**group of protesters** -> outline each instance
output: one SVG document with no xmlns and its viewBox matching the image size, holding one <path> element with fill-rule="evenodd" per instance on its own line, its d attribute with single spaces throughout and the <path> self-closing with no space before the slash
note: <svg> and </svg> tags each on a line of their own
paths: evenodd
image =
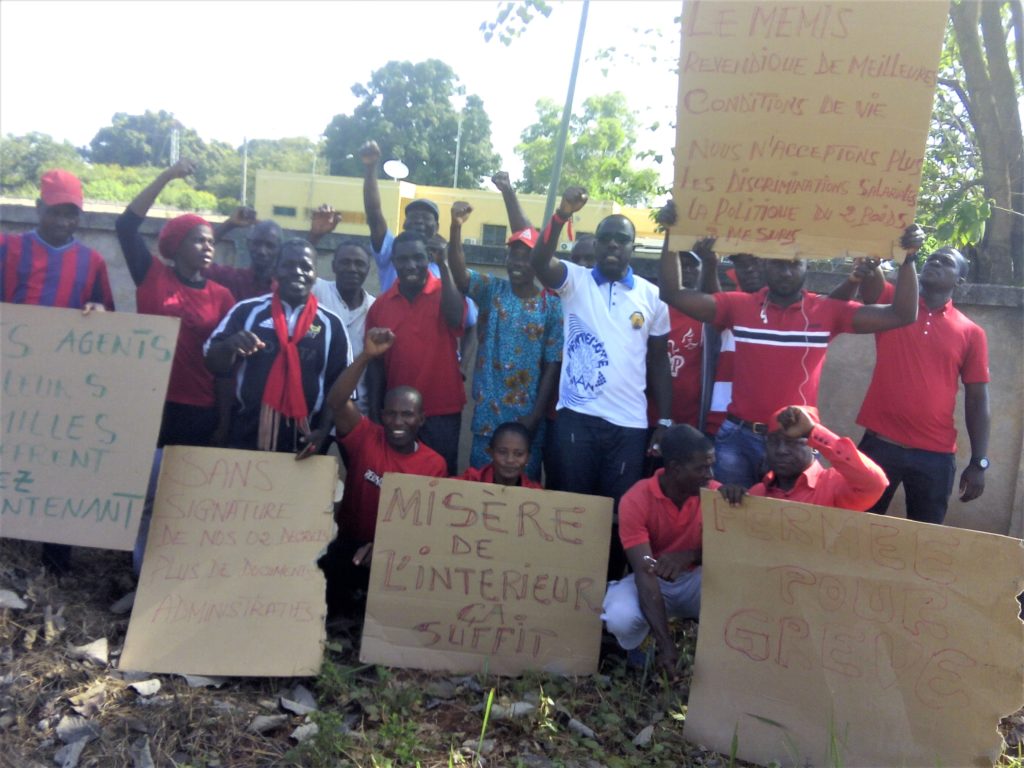
<svg viewBox="0 0 1024 768">
<path fill-rule="evenodd" d="M 747 494 L 883 514 L 902 483 L 908 519 L 941 524 L 956 476 L 955 400 L 962 380 L 971 457 L 959 480 L 960 499 L 970 502 L 983 492 L 989 425 L 987 352 L 985 332 L 951 305 L 952 291 L 966 279 L 969 263 L 956 248 L 942 247 L 921 259 L 923 231 L 912 225 L 902 235 L 905 258 L 889 283 L 878 260 L 859 259 L 849 277 L 828 296 L 805 290 L 806 262 L 736 254 L 719 259 L 713 237 L 699 240 L 685 253 L 668 249 L 676 211 L 670 202 L 657 215 L 666 233 L 656 285 L 632 271 L 636 229 L 627 217 L 614 213 L 574 240 L 567 260 L 555 256 L 563 227 L 588 203 L 586 190 L 570 186 L 541 231 L 526 218 L 506 172 L 491 177 L 505 203 L 510 231 L 502 277 L 467 267 L 461 231 L 474 211 L 466 202 L 453 203 L 447 241 L 439 234 L 439 206 L 419 198 L 406 205 L 401 233 L 391 232 L 383 215 L 377 177 L 381 156 L 375 141 L 359 149 L 370 247 L 341 236 L 332 257 L 333 280 L 316 276 L 317 244 L 337 227 L 341 216 L 327 205 L 315 210 L 307 236 L 287 238 L 279 225 L 242 208 L 216 228 L 196 214 L 180 215 L 162 226 L 154 255 L 139 229 L 164 186 L 197 170 L 187 159 L 165 170 L 128 205 L 115 224 L 121 252 L 136 288 L 137 311 L 181 319 L 157 446 L 193 445 L 294 453 L 299 459 L 336 448 L 347 473 L 336 517 L 339 533 L 319 562 L 327 577 L 329 618 L 359 610 L 368 581 L 382 477 L 393 472 L 607 496 L 616 504 L 603 617 L 610 635 L 633 654 L 650 636 L 659 666 L 671 675 L 678 665 L 668 620 L 699 615 L 702 523 L 699 491 L 710 486 L 735 505 Z M 0 236 L 2 301 L 96 311 L 114 309 L 105 258 L 73 237 L 83 206 L 81 183 L 67 171 L 51 170 L 41 177 L 36 230 Z M 877 355 L 871 383 L 856 420 L 865 430 L 859 445 L 822 425 L 817 407 L 819 382 L 829 342 L 841 333 L 874 333 Z M 476 341 L 469 467 L 459 474 L 458 457 L 466 388 L 461 358 Z M 247 228 L 248 267 L 214 264 L 216 243 L 239 226 Z M 44 544 L 43 563 L 60 573 L 70 567 L 70 548 Z M 379 296 L 364 289 L 373 263 L 380 279 Z"/>
</svg>

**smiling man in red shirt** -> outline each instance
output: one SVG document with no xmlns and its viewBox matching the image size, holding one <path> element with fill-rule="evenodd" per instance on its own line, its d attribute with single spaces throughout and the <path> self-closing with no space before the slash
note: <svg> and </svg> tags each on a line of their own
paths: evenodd
<svg viewBox="0 0 1024 768">
<path fill-rule="evenodd" d="M 362 351 L 338 378 L 327 396 L 327 404 L 333 413 L 337 439 L 343 450 L 347 471 L 344 492 L 337 518 L 339 533 L 319 562 L 327 577 L 327 599 L 329 616 L 348 613 L 357 605 L 356 594 L 367 588 L 381 486 L 385 473 L 392 472 L 437 477 L 447 477 L 446 462 L 439 454 L 417 439 L 425 419 L 420 393 L 412 387 L 400 386 L 392 389 L 386 394 L 381 412 L 382 424 L 376 424 L 361 413 L 352 397 L 367 366 L 390 350 L 396 341 L 396 335 L 388 328 L 371 328 L 367 333 Z"/>
</svg>

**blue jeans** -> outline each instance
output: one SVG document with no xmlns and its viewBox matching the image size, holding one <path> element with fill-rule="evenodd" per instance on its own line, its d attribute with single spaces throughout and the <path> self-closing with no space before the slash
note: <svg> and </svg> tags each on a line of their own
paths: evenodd
<svg viewBox="0 0 1024 768">
<path fill-rule="evenodd" d="M 928 523 L 941 524 L 945 517 L 956 474 L 955 454 L 901 447 L 870 434 L 865 434 L 858 448 L 881 467 L 889 480 L 889 485 L 879 500 L 869 511 L 879 514 L 885 514 L 898 487 L 902 484 L 904 488 L 907 519 Z"/>
<path fill-rule="evenodd" d="M 722 424 L 715 438 L 715 464 L 713 469 L 714 479 L 723 484 L 737 484 L 747 489 L 761 480 L 765 473 L 765 436 L 756 434 L 752 431 L 726 419 Z"/>
<path fill-rule="evenodd" d="M 616 513 L 620 497 L 642 478 L 647 442 L 647 428 L 620 427 L 598 417 L 586 415 L 567 409 L 560 409 L 555 426 L 557 435 L 562 477 L 562 491 L 609 497 L 613 499 Z M 607 571 L 609 580 L 620 579 L 628 566 L 615 522 L 612 527 Z"/>
<path fill-rule="evenodd" d="M 641 478 L 647 443 L 646 429 L 615 426 L 602 418 L 581 414 L 568 409 L 560 409 L 556 423 L 562 474 L 562 491 L 611 497 L 617 503 L 621 496 Z"/>
</svg>

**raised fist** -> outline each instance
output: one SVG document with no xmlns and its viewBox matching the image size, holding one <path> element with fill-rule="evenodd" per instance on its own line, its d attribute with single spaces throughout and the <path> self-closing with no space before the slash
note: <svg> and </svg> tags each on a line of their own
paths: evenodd
<svg viewBox="0 0 1024 768">
<path fill-rule="evenodd" d="M 509 174 L 505 171 L 500 171 L 491 176 L 491 181 L 500 192 L 507 192 L 512 191 L 512 186 L 510 181 Z"/>
<path fill-rule="evenodd" d="M 461 200 L 452 204 L 451 215 L 452 222 L 461 227 L 468 219 L 473 210 L 470 204 Z"/>
<path fill-rule="evenodd" d="M 198 167 L 196 162 L 187 158 L 181 158 L 167 170 L 173 179 L 181 179 L 193 174 Z"/>
<path fill-rule="evenodd" d="M 580 210 L 585 206 L 588 200 L 588 194 L 582 187 L 572 186 L 565 190 L 561 203 L 559 207 L 559 212 L 563 217 L 567 217 Z"/>
<path fill-rule="evenodd" d="M 365 167 L 375 167 L 380 162 L 381 152 L 379 147 L 376 141 L 370 140 L 360 147 L 358 152 L 360 159 Z"/>
<path fill-rule="evenodd" d="M 323 204 L 312 212 L 311 234 L 321 236 L 327 234 L 333 231 L 342 220 L 342 214 L 334 209 L 328 204 Z"/>
</svg>

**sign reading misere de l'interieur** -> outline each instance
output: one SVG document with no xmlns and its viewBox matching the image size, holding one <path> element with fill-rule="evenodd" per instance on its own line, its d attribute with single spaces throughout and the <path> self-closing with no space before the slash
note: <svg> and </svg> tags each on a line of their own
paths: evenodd
<svg viewBox="0 0 1024 768">
<path fill-rule="evenodd" d="M 608 498 L 388 473 L 382 485 L 361 654 L 361 661 L 413 668 L 515 675 L 527 670 L 544 670 L 561 674 L 596 673 L 601 634 L 601 609 L 605 586 L 612 507 Z"/>
</svg>

